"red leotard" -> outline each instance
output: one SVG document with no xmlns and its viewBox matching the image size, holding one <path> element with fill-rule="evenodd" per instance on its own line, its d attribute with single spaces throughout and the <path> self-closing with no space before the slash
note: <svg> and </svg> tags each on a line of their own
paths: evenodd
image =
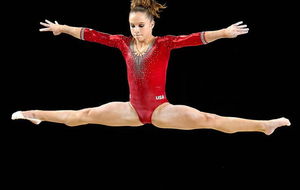
<svg viewBox="0 0 300 190">
<path fill-rule="evenodd" d="M 157 37 L 149 47 L 146 53 L 142 56 L 135 55 L 133 49 L 133 44 L 134 40 L 133 37 L 128 37 L 121 35 L 112 35 L 85 28 L 81 29 L 81 39 L 84 40 L 98 43 L 112 47 L 118 48 L 122 53 L 122 54 L 125 59 L 127 67 L 127 75 L 130 93 L 130 102 L 136 111 L 141 122 L 145 124 L 147 123 L 151 123 L 151 117 L 154 110 L 163 103 L 168 102 L 165 91 L 166 77 L 166 73 L 171 49 L 192 46 L 201 45 L 206 43 L 204 35 L 204 32 L 194 33 L 189 35 L 173 36 L 169 35 L 165 36 Z"/>
</svg>

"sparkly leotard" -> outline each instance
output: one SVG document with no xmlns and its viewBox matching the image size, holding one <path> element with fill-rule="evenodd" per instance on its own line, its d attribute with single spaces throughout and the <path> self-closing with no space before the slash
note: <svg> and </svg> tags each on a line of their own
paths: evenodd
<svg viewBox="0 0 300 190">
<path fill-rule="evenodd" d="M 84 28 L 81 31 L 81 39 L 84 40 L 99 43 L 108 46 L 117 48 L 121 51 L 123 56 L 125 59 L 127 67 L 127 75 L 130 93 L 130 102 L 136 111 L 141 122 L 145 124 L 147 123 L 151 123 L 151 117 L 154 110 L 163 103 L 168 102 L 165 91 L 166 79 L 166 73 L 171 50 L 174 49 L 189 46 L 193 46 L 205 44 L 205 33 L 203 32 L 194 33 L 189 35 L 173 36 L 169 35 L 165 36 L 157 37 L 149 47 L 145 54 L 141 56 L 135 55 L 133 46 L 134 38 L 121 35 L 112 35 L 96 31 L 92 29 Z"/>
</svg>

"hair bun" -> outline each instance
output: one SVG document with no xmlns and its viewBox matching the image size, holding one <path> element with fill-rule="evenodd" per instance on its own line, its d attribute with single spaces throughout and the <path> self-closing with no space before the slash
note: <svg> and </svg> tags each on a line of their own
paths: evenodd
<svg viewBox="0 0 300 190">
<path fill-rule="evenodd" d="M 152 0 L 132 0 L 131 3 L 131 9 L 135 9 L 133 8 L 140 6 L 145 8 L 149 8 L 152 2 Z"/>
<path fill-rule="evenodd" d="M 159 12 L 161 12 L 161 9 L 165 9 L 166 7 L 166 6 L 156 2 L 155 0 L 131 0 L 131 10 L 133 10 L 137 8 L 138 7 L 142 7 L 146 9 L 148 9 L 149 13 L 153 16 L 157 18 L 161 17 L 159 16 Z"/>
</svg>

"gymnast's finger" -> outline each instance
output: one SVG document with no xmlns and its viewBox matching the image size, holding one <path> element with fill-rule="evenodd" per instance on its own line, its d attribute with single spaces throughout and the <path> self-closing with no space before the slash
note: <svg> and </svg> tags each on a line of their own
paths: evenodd
<svg viewBox="0 0 300 190">
<path fill-rule="evenodd" d="M 54 24 L 48 20 L 45 19 L 45 21 L 49 24 Z"/>
<path fill-rule="evenodd" d="M 41 32 L 52 31 L 49 29 L 51 28 L 43 28 L 38 30 Z"/>
<path fill-rule="evenodd" d="M 238 33 L 237 31 L 238 35 L 247 34 L 249 32 L 247 31 L 238 31 Z"/>
<path fill-rule="evenodd" d="M 239 29 L 236 31 L 241 32 L 248 32 L 250 30 L 247 28 L 245 29 Z"/>
<path fill-rule="evenodd" d="M 247 27 L 246 23 L 245 25 L 240 25 L 236 27 L 240 28 L 247 28 Z"/>
<path fill-rule="evenodd" d="M 42 22 L 40 22 L 40 24 L 46 27 L 50 27 L 50 25 Z"/>
<path fill-rule="evenodd" d="M 243 23 L 243 21 L 240 21 L 234 24 L 232 25 L 237 26 Z"/>
</svg>

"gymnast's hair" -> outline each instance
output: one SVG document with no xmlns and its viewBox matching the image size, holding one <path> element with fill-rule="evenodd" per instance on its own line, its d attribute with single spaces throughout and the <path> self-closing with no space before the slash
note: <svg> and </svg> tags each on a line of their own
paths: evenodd
<svg viewBox="0 0 300 190">
<path fill-rule="evenodd" d="M 156 2 L 155 0 L 131 0 L 131 8 L 130 13 L 135 12 L 141 12 L 146 13 L 146 14 L 150 20 L 153 20 L 155 18 L 160 18 L 159 12 L 160 14 L 161 10 L 166 8 L 166 6 Z"/>
</svg>

